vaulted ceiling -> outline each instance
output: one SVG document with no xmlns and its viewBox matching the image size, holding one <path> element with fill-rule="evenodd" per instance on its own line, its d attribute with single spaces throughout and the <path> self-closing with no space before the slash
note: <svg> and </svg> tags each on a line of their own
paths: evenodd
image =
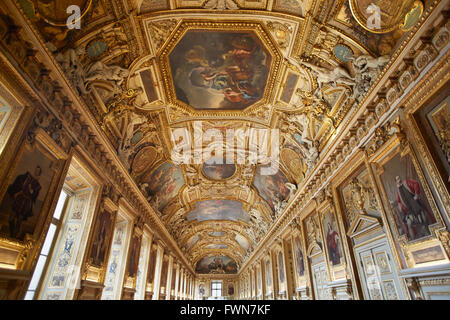
<svg viewBox="0 0 450 320">
<path fill-rule="evenodd" d="M 198 273 L 213 272 L 235 273 L 261 240 L 295 194 L 298 187 L 313 169 L 352 110 L 364 97 L 400 41 L 419 18 L 423 8 L 421 1 L 265 0 L 19 0 L 22 10 L 36 26 L 68 79 L 84 100 L 118 154 L 120 160 Z M 66 28 L 67 8 L 72 5 L 80 6 L 81 19 L 73 19 L 76 29 Z M 378 27 L 367 9 L 371 2 L 381 8 L 381 19 Z"/>
</svg>

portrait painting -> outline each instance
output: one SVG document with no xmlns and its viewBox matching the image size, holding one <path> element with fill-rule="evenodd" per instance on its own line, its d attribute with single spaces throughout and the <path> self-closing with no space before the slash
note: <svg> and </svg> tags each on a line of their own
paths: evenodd
<svg viewBox="0 0 450 320">
<path fill-rule="evenodd" d="M 296 237 L 294 242 L 295 246 L 295 253 L 296 265 L 296 269 L 298 277 L 303 277 L 305 273 L 305 270 L 303 253 L 300 241 L 301 240 L 297 237 Z"/>
<path fill-rule="evenodd" d="M 339 235 L 337 223 L 334 215 L 332 211 L 327 211 L 323 217 L 323 229 L 327 247 L 328 256 L 328 260 L 332 266 L 336 266 L 340 265 L 343 261 L 343 250 L 341 240 Z"/>
<path fill-rule="evenodd" d="M 229 296 L 233 296 L 234 294 L 234 284 L 230 283 L 228 286 L 228 294 Z"/>
<path fill-rule="evenodd" d="M 149 264 L 147 276 L 147 283 L 153 283 L 155 271 L 157 254 L 156 250 L 152 249 L 151 252 L 149 259 Z"/>
<path fill-rule="evenodd" d="M 169 58 L 175 90 L 176 99 L 198 110 L 242 110 L 258 101 L 263 97 L 272 58 L 254 32 L 242 32 L 199 30 L 191 30 L 186 33 L 170 54 Z"/>
<path fill-rule="evenodd" d="M 257 167 L 257 168 L 253 183 L 262 198 L 268 203 L 269 207 L 273 210 L 275 209 L 275 205 L 277 201 L 281 202 L 288 199 L 290 192 L 286 185 L 289 181 L 283 172 L 279 170 L 273 175 L 263 175 L 261 172 L 261 166 Z"/>
<path fill-rule="evenodd" d="M 166 162 L 162 164 L 155 170 L 150 175 L 141 186 L 141 190 L 147 195 L 147 199 L 155 210 L 161 211 L 171 200 L 177 196 L 179 191 L 184 184 L 184 181 L 181 169 L 170 162 Z"/>
<path fill-rule="evenodd" d="M 235 261 L 229 257 L 221 255 L 216 256 L 208 256 L 204 257 L 197 262 L 196 268 L 196 272 L 200 274 L 237 274 L 237 265 Z"/>
<path fill-rule="evenodd" d="M 266 260 L 265 273 L 266 281 L 267 291 L 270 291 L 272 285 L 272 281 L 271 266 L 270 260 Z"/>
<path fill-rule="evenodd" d="M 236 164 L 227 164 L 224 159 L 212 158 L 204 163 L 202 167 L 202 171 L 207 178 L 214 180 L 222 180 L 227 179 L 233 176 L 236 171 Z"/>
<path fill-rule="evenodd" d="M 200 296 L 204 296 L 205 294 L 205 287 L 203 283 L 201 284 L 200 284 L 199 288 L 199 292 Z"/>
<path fill-rule="evenodd" d="M 281 251 L 278 254 L 278 263 L 279 273 L 280 286 L 281 288 L 284 283 L 285 279 L 284 263 L 283 259 L 283 255 Z"/>
<path fill-rule="evenodd" d="M 98 217 L 92 243 L 90 258 L 92 262 L 92 264 L 99 267 L 107 263 L 105 261 L 108 248 L 113 232 L 113 227 L 114 227 L 112 214 L 105 210 L 101 210 Z"/>
<path fill-rule="evenodd" d="M 237 221 L 241 220 L 245 222 L 249 222 L 250 218 L 249 214 L 244 210 L 240 201 L 230 200 L 208 200 L 204 201 L 196 202 L 194 209 L 187 214 L 186 217 L 187 221 L 191 221 L 196 220 L 200 222 L 202 221 L 215 220 L 226 220 Z"/>
<path fill-rule="evenodd" d="M 394 157 L 389 160 L 383 167 L 384 171 L 380 176 L 382 182 L 395 224 L 399 236 L 405 235 L 408 241 L 416 240 L 431 235 L 429 227 L 437 222 L 433 213 L 410 154 L 406 154 L 402 157 L 398 152 Z"/>
<path fill-rule="evenodd" d="M 140 250 L 141 241 L 141 237 L 135 234 L 131 237 L 130 245 L 128 259 L 128 267 L 127 272 L 128 276 L 133 277 L 137 276 L 138 265 Z"/>
<path fill-rule="evenodd" d="M 41 212 L 49 194 L 50 188 L 55 187 L 54 179 L 56 172 L 56 159 L 45 150 L 38 142 L 31 146 L 26 144 L 20 157 L 17 161 L 13 174 L 9 176 L 6 189 L 2 189 L 3 197 L 0 204 L 0 219 L 1 233 L 12 239 L 24 240 L 26 234 L 33 235 L 38 223 L 42 221 Z"/>
</svg>

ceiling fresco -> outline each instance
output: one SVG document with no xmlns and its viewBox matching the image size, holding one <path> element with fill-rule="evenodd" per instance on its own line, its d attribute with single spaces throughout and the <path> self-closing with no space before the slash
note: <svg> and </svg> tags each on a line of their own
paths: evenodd
<svg viewBox="0 0 450 320">
<path fill-rule="evenodd" d="M 250 216 L 243 210 L 241 202 L 232 200 L 207 200 L 195 204 L 195 208 L 185 216 L 188 221 L 196 220 L 198 221 L 213 220 L 228 220 L 237 221 L 241 220 L 247 222 L 250 220 Z"/>
<path fill-rule="evenodd" d="M 236 173 L 236 165 L 232 163 L 230 164 L 226 163 L 223 158 L 212 158 L 204 163 L 202 166 L 202 171 L 205 176 L 210 179 L 215 180 L 222 180 L 230 178 Z"/>
<path fill-rule="evenodd" d="M 177 99 L 196 109 L 242 110 L 261 99 L 266 86 L 268 71 L 270 67 L 271 57 L 253 32 L 240 33 L 232 32 L 214 32 L 199 29 L 185 34 L 169 56 L 171 70 Z"/>
<path fill-rule="evenodd" d="M 198 273 L 236 273 L 314 170 L 341 127 L 369 91 L 401 42 L 431 1 L 419 1 L 311 0 L 231 1 L 203 0 L 88 0 L 84 1 L 20 0 L 18 4 L 33 23 L 74 89 L 85 103 L 137 186 Z M 80 29 L 68 29 L 63 23 L 69 17 L 65 9 L 73 3 L 81 8 Z M 366 8 L 372 4 L 381 8 L 382 24 L 369 29 Z M 262 169 L 274 165 L 278 169 L 268 175 Z"/>
<path fill-rule="evenodd" d="M 236 262 L 229 257 L 225 256 L 209 256 L 204 258 L 203 258 L 197 263 L 196 268 L 196 272 L 200 274 L 237 274 L 237 267 Z"/>
</svg>

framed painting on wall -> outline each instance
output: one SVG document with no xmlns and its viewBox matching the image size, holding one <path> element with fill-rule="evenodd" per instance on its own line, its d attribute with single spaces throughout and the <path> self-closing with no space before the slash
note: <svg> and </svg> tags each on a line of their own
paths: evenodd
<svg viewBox="0 0 450 320">
<path fill-rule="evenodd" d="M 305 267 L 304 256 L 301 242 L 300 237 L 296 236 L 294 240 L 295 260 L 295 264 L 297 279 L 297 287 L 299 288 L 305 285 L 306 285 L 305 274 Z"/>
<path fill-rule="evenodd" d="M 108 255 L 110 246 L 112 239 L 113 230 L 114 226 L 115 214 L 105 209 L 101 209 L 99 213 L 94 231 L 93 237 L 92 244 L 89 256 L 89 261 L 91 265 L 98 267 L 104 267 L 106 264 L 106 259 Z"/>
<path fill-rule="evenodd" d="M 286 291 L 286 287 L 285 280 L 286 280 L 285 273 L 284 265 L 283 254 L 281 251 L 279 251 L 277 257 L 278 260 L 277 260 L 279 272 L 279 291 L 280 293 L 284 293 Z"/>
<path fill-rule="evenodd" d="M 450 191 L 450 129 L 450 101 L 449 90 L 446 91 L 434 96 L 433 100 L 422 107 L 414 113 L 414 121 L 413 129 L 421 138 L 419 142 L 422 147 L 418 150 L 427 149 L 431 155 L 433 167 L 435 165 L 441 181 L 433 183 L 440 183 L 446 188 L 447 196 Z"/>
<path fill-rule="evenodd" d="M 436 236 L 436 231 L 443 228 L 444 224 L 418 161 L 409 144 L 403 136 L 395 135 L 383 145 L 371 159 L 375 169 L 382 196 L 388 213 L 388 220 L 395 238 L 403 253 L 407 266 L 412 267 L 419 264 L 437 260 L 435 251 L 425 250 L 439 245 L 439 241 Z M 420 252 L 420 259 L 415 259 L 415 252 Z M 445 260 L 445 254 L 441 251 L 441 260 Z M 426 252 L 430 252 L 429 257 L 425 257 Z"/>
<path fill-rule="evenodd" d="M 141 244 L 141 235 L 134 233 L 131 239 L 130 244 L 128 259 L 128 263 L 127 272 L 128 277 L 134 278 L 137 276 L 138 264 L 139 257 Z"/>
<path fill-rule="evenodd" d="M 8 174 L 2 184 L 0 191 L 0 232 L 4 238 L 16 243 L 24 243 L 30 240 L 35 243 L 39 238 L 46 221 L 49 210 L 59 185 L 59 181 L 63 170 L 63 159 L 67 159 L 67 155 L 59 149 L 45 133 L 39 130 L 33 143 L 25 142 L 19 150 L 14 161 L 8 170 Z M 1 262 L 4 258 L 14 256 L 11 251 L 5 247 L 0 258 Z M 0 247 L 3 247 L 3 242 L 0 242 Z"/>
<path fill-rule="evenodd" d="M 266 288 L 266 293 L 271 293 L 272 291 L 272 274 L 271 263 L 270 259 L 268 259 L 266 260 L 265 269 Z"/>
<path fill-rule="evenodd" d="M 58 157 L 50 152 L 38 139 L 33 144 L 25 143 L 19 152 L 15 162 L 14 168 L 11 168 L 9 176 L 1 191 L 0 216 L 1 232 L 11 239 L 24 240 L 26 234 L 33 235 L 38 227 L 42 222 L 42 212 L 49 207 L 50 191 L 54 191 L 59 176 L 58 172 L 61 167 Z"/>
</svg>

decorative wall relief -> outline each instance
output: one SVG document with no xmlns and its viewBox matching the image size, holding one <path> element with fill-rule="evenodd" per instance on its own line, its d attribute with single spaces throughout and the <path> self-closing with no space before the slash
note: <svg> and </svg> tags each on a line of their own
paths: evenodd
<svg viewBox="0 0 450 320">
<path fill-rule="evenodd" d="M 341 189 L 345 210 L 345 218 L 347 227 L 351 226 L 355 218 L 359 214 L 365 214 L 378 217 L 380 216 L 377 199 L 367 170 L 364 170 L 351 180 L 344 182 Z"/>
</svg>

